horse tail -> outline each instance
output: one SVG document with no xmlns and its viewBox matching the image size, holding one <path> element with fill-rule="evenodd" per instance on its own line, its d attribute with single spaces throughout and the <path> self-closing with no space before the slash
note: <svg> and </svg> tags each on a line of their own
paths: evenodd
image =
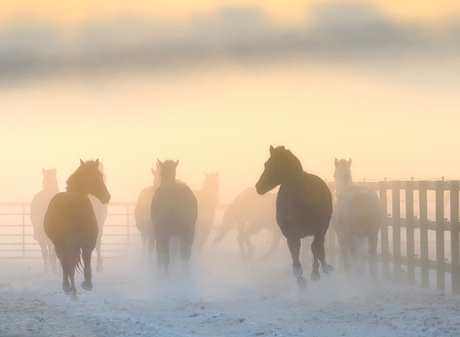
<svg viewBox="0 0 460 337">
<path fill-rule="evenodd" d="M 221 228 L 214 241 L 215 245 L 221 242 L 222 240 L 233 227 L 236 220 L 235 217 L 234 205 L 232 204 L 227 207 L 227 208 L 223 216 L 222 224 Z"/>
</svg>

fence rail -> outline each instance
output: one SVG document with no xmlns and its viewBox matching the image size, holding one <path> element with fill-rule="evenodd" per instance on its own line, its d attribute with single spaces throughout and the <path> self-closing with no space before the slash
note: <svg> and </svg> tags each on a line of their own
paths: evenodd
<svg viewBox="0 0 460 337">
<path fill-rule="evenodd" d="M 460 294 L 459 193 L 459 181 L 397 181 L 359 182 L 373 188 L 379 194 L 382 213 L 382 226 L 379 235 L 379 259 L 381 263 L 380 273 L 383 278 L 398 281 L 405 281 L 413 285 L 417 284 L 423 287 L 429 287 L 435 285 L 438 290 L 445 291 L 448 282 L 453 293 Z M 33 238 L 33 227 L 30 221 L 30 202 L 0 202 L 0 258 L 40 258 L 41 254 L 38 244 Z M 109 214 L 104 229 L 102 245 L 105 257 L 113 257 L 128 254 L 133 251 L 138 252 L 141 245 L 141 239 L 134 220 L 134 202 L 114 202 L 109 204 Z M 326 240 L 328 259 L 335 264 L 340 264 L 340 256 L 335 231 L 330 227 Z M 218 212 L 224 212 L 226 205 L 221 205 Z M 219 226 L 221 217 L 217 217 L 215 228 Z M 329 183 L 330 190 L 334 193 L 334 183 Z"/>
</svg>

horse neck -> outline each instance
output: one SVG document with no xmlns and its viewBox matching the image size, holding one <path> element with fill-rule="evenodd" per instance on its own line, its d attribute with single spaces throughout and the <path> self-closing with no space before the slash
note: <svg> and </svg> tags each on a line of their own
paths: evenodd
<svg viewBox="0 0 460 337">
<path fill-rule="evenodd" d="M 337 195 L 341 193 L 346 187 L 353 185 L 353 182 L 351 177 L 350 175 L 350 179 L 347 181 L 335 181 L 335 185 L 336 193 Z"/>
<path fill-rule="evenodd" d="M 81 193 L 85 195 L 88 195 L 89 193 L 88 185 L 83 181 L 80 179 L 72 179 L 70 182 L 68 179 L 67 184 L 67 191 L 73 192 L 77 192 Z"/>
<path fill-rule="evenodd" d="M 176 181 L 175 176 L 165 176 L 167 177 L 162 176 L 161 179 L 160 185 L 169 184 L 175 183 Z"/>
<path fill-rule="evenodd" d="M 47 193 L 48 194 L 55 194 L 59 192 L 58 183 L 57 185 L 57 180 L 53 180 L 55 181 L 50 181 L 46 183 L 43 184 L 43 192 Z"/>
</svg>

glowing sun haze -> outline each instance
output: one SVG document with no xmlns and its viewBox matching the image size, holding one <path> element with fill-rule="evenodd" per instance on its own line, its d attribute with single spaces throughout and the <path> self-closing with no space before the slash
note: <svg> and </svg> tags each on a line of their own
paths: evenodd
<svg viewBox="0 0 460 337">
<path fill-rule="evenodd" d="M 245 188 L 255 184 L 269 155 L 268 146 L 285 145 L 300 159 L 305 170 L 332 181 L 334 158 L 353 158 L 352 172 L 355 179 L 410 179 L 459 178 L 460 165 L 458 127 L 460 120 L 458 42 L 460 29 L 453 24 L 440 39 L 434 34 L 443 18 L 460 18 L 458 1 L 395 2 L 387 1 L 272 1 L 109 1 L 78 1 L 66 2 L 44 1 L 9 1 L 2 5 L 0 33 L 0 71 L 0 154 L 1 160 L 0 201 L 29 201 L 41 188 L 41 169 L 56 167 L 60 190 L 64 190 L 66 178 L 79 166 L 79 160 L 99 159 L 104 163 L 107 182 L 113 201 L 135 201 L 141 190 L 151 184 L 156 160 L 180 159 L 176 176 L 195 189 L 201 188 L 205 173 L 219 171 L 221 202 L 229 202 Z M 365 29 L 353 27 L 346 13 L 359 14 Z M 308 28 L 305 22 L 311 19 L 314 25 Z"/>
</svg>

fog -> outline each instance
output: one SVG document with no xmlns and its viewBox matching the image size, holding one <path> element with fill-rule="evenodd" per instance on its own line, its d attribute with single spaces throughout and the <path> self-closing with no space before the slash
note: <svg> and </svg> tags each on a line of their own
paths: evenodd
<svg viewBox="0 0 460 337">
<path fill-rule="evenodd" d="M 284 145 L 300 158 L 305 170 L 331 181 L 334 157 L 353 157 L 355 180 L 407 179 L 457 178 L 459 158 L 451 153 L 458 145 L 457 129 L 459 103 L 456 90 L 459 84 L 458 50 L 459 31 L 455 15 L 425 21 L 396 19 L 375 5 L 350 1 L 310 5 L 303 23 L 281 24 L 261 6 L 228 6 L 209 12 L 197 13 L 184 20 L 147 16 L 131 13 L 99 18 L 95 16 L 70 24 L 25 15 L 4 21 L 0 28 L 0 115 L 2 173 L 0 183 L 0 198 L 4 201 L 29 201 L 41 188 L 41 168 L 57 168 L 60 189 L 64 190 L 66 178 L 77 168 L 80 159 L 100 159 L 105 165 L 108 186 L 114 201 L 135 201 L 141 190 L 153 182 L 150 170 L 158 159 L 179 159 L 178 177 L 195 189 L 200 188 L 205 172 L 220 172 L 221 202 L 228 203 L 246 187 L 253 186 L 261 173 L 271 145 Z"/>
</svg>

